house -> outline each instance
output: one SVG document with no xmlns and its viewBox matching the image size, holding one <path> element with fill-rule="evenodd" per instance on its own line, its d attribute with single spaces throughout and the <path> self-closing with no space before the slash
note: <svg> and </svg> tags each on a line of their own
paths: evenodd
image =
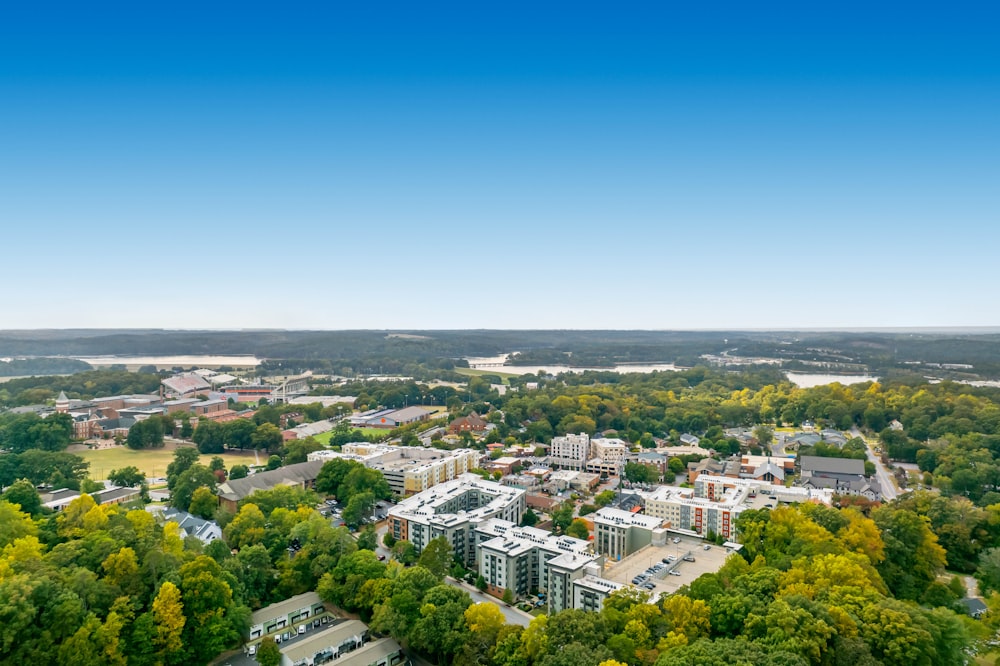
<svg viewBox="0 0 1000 666">
<path fill-rule="evenodd" d="M 304 488 L 313 488 L 317 477 L 324 464 L 324 461 L 308 461 L 283 467 L 270 471 L 260 472 L 241 479 L 230 479 L 219 486 L 218 490 L 220 505 L 235 513 L 238 509 L 238 502 L 246 497 L 259 490 L 269 490 L 280 485 L 289 485 Z"/>
<path fill-rule="evenodd" d="M 804 488 L 833 490 L 837 494 L 863 496 L 876 502 L 881 499 L 881 487 L 875 479 L 868 479 L 865 474 L 865 461 L 858 459 L 829 458 L 814 456 L 800 456 L 801 475 L 798 485 Z"/>
<path fill-rule="evenodd" d="M 692 434 L 688 433 L 685 433 L 680 436 L 680 441 L 682 445 L 699 447 L 700 442 L 700 438 Z"/>
<path fill-rule="evenodd" d="M 171 507 L 162 512 L 163 518 L 167 521 L 177 523 L 183 532 L 188 536 L 192 536 L 199 539 L 202 543 L 206 545 L 222 537 L 222 528 L 213 520 L 207 520 Z"/>
<path fill-rule="evenodd" d="M 463 432 L 475 432 L 480 433 L 486 430 L 487 423 L 485 420 L 473 411 L 469 416 L 460 417 L 454 420 L 447 426 L 450 433 L 457 435 Z"/>
<path fill-rule="evenodd" d="M 968 615 L 976 619 L 980 619 L 982 615 L 988 611 L 988 608 L 982 600 L 977 598 L 963 598 L 958 602 L 963 605 Z"/>
</svg>

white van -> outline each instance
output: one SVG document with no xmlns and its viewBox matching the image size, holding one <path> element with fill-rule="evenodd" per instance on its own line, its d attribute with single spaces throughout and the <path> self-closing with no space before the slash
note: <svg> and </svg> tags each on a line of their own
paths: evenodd
<svg viewBox="0 0 1000 666">
<path fill-rule="evenodd" d="M 305 624 L 303 624 L 298 627 L 298 634 L 301 635 L 306 633 L 307 628 Z"/>
<path fill-rule="evenodd" d="M 247 652 L 248 656 L 253 656 L 256 654 L 257 650 L 257 646 L 258 645 L 255 644 L 248 646 Z"/>
</svg>

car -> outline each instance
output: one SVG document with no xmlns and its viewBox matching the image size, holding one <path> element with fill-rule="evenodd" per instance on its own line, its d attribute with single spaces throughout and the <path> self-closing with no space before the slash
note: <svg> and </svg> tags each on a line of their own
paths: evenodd
<svg viewBox="0 0 1000 666">
<path fill-rule="evenodd" d="M 672 542 L 676 544 L 680 543 L 680 538 L 676 537 L 672 539 Z"/>
<path fill-rule="evenodd" d="M 655 584 L 651 582 L 648 582 L 644 584 L 643 583 L 642 587 L 648 590 L 652 590 L 655 588 Z"/>
<path fill-rule="evenodd" d="M 705 552 L 706 551 L 711 550 L 711 545 L 706 544 L 704 547 Z"/>
<path fill-rule="evenodd" d="M 307 628 L 305 624 L 303 624 L 298 627 L 297 633 L 300 635 L 305 634 L 307 630 Z"/>
<path fill-rule="evenodd" d="M 680 572 L 676 570 L 671 570 L 668 572 L 670 575 L 677 576 L 681 576 L 681 572 Z"/>
<path fill-rule="evenodd" d="M 379 561 L 384 561 L 386 560 L 386 556 L 383 554 L 379 554 L 377 557 Z"/>
<path fill-rule="evenodd" d="M 669 563 L 674 562 L 677 558 L 677 556 L 673 555 L 669 555 L 664 559 Z"/>
<path fill-rule="evenodd" d="M 695 560 L 696 559 L 692 556 L 686 556 L 682 558 L 682 560 L 688 562 L 694 562 Z"/>
<path fill-rule="evenodd" d="M 256 644 L 248 646 L 247 653 L 248 656 L 253 656 L 256 654 L 257 650 L 257 645 Z"/>
</svg>

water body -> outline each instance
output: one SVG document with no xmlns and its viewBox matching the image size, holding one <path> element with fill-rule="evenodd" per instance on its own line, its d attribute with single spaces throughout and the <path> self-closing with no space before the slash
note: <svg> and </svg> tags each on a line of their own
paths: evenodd
<svg viewBox="0 0 1000 666">
<path fill-rule="evenodd" d="M 847 385 L 872 381 L 878 381 L 879 377 L 865 374 L 859 375 L 846 375 L 832 374 L 810 373 L 786 372 L 787 379 L 800 388 L 810 388 L 839 382 L 844 385 Z"/>
<path fill-rule="evenodd" d="M 209 368 L 225 366 L 234 367 L 257 367 L 262 361 L 251 355 L 177 355 L 175 356 L 104 356 L 74 357 L 97 367 L 105 367 L 115 365 L 124 365 L 130 369 L 146 365 L 152 365 L 158 368 L 189 367 L 193 366 Z"/>
<path fill-rule="evenodd" d="M 649 373 L 655 371 L 677 371 L 683 369 L 669 363 L 649 364 L 622 364 L 604 367 L 573 367 L 565 365 L 508 365 L 509 355 L 502 355 L 494 357 L 470 357 L 465 359 L 469 364 L 470 368 L 501 373 L 517 375 L 545 373 L 555 375 L 562 373 L 580 373 L 588 371 L 628 373 Z"/>
</svg>

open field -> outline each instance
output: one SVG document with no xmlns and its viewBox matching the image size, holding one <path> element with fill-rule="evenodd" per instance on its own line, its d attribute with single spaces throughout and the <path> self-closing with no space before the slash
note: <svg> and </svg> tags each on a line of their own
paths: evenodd
<svg viewBox="0 0 1000 666">
<path fill-rule="evenodd" d="M 469 376 L 495 375 L 501 378 L 503 385 L 509 385 L 509 378 L 519 376 L 519 374 L 499 372 L 487 369 L 459 368 L 455 368 L 454 371 L 459 374 Z"/>
<path fill-rule="evenodd" d="M 139 450 L 130 449 L 124 446 L 113 446 L 109 448 L 69 451 L 90 462 L 90 477 L 96 480 L 104 480 L 112 470 L 128 466 L 135 466 L 149 478 L 165 477 L 167 467 L 173 459 L 174 445 L 168 444 L 164 448 Z M 225 462 L 227 468 L 239 463 L 250 465 L 258 464 L 254 451 L 233 451 L 219 454 Z M 214 455 L 201 455 L 200 462 L 207 466 Z M 259 461 L 266 462 L 266 456 Z"/>
</svg>

